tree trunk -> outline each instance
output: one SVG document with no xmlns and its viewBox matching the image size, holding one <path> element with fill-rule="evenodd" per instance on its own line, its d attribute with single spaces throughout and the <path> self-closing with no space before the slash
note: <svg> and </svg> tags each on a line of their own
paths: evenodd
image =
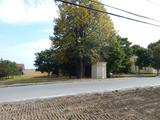
<svg viewBox="0 0 160 120">
<path fill-rule="evenodd" d="M 84 77 L 84 66 L 83 57 L 80 57 L 79 61 L 78 59 L 77 62 L 76 68 L 77 70 L 77 78 L 80 79 Z"/>
<path fill-rule="evenodd" d="M 79 72 L 79 60 L 77 60 L 76 63 L 76 75 L 77 79 L 79 79 L 79 75 L 80 77 Z"/>
<path fill-rule="evenodd" d="M 83 57 L 80 57 L 80 69 L 79 73 L 80 71 L 80 76 L 78 77 L 83 78 L 84 76 L 84 66 L 83 61 Z"/>
</svg>

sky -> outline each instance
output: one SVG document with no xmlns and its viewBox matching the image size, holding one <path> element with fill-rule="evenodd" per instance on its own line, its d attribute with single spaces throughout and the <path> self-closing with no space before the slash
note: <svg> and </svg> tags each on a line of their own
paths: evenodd
<svg viewBox="0 0 160 120">
<path fill-rule="evenodd" d="M 14 61 L 17 63 L 23 63 L 28 70 L 34 68 L 35 53 L 50 48 L 51 44 L 50 39 L 49 41 L 49 36 L 51 36 L 53 32 L 53 20 L 58 17 L 58 9 L 53 0 L 0 0 L 0 58 L 9 60 Z M 152 42 L 157 42 L 160 38 L 160 27 L 157 27 L 135 22 L 112 16 L 110 16 L 113 22 L 116 31 L 123 37 L 127 37 L 129 41 L 130 41 L 134 44 L 138 44 L 145 47 Z M 160 1 L 158 0 L 105 0 L 101 0 L 101 2 L 106 4 L 126 10 L 139 14 L 150 17 L 155 19 L 160 20 L 160 14 L 158 13 L 160 10 Z M 160 25 L 160 22 L 156 22 L 132 16 L 122 12 L 115 10 L 111 8 L 107 8 L 107 11 L 129 17 Z"/>
</svg>

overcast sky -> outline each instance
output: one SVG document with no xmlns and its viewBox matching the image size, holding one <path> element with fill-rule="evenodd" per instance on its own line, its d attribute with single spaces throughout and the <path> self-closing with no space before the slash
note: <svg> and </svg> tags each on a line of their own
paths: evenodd
<svg viewBox="0 0 160 120">
<path fill-rule="evenodd" d="M 52 0 L 0 0 L 0 58 L 6 59 L 20 63 L 24 63 L 27 68 L 34 68 L 33 64 L 35 59 L 35 53 L 48 48 L 52 45 L 49 39 L 49 35 L 52 35 L 53 31 L 53 19 L 57 17 L 57 8 Z M 122 37 L 128 37 L 129 41 L 130 41 L 134 44 L 138 44 L 146 48 L 149 43 L 154 42 L 160 39 L 160 28 L 131 21 L 111 16 L 115 28 Z M 139 14 L 160 20 L 160 13 L 159 15 L 160 7 L 160 1 L 158 0 L 102 0 L 103 3 L 126 10 Z M 108 12 L 110 12 L 126 16 L 160 25 L 160 22 L 156 22 L 147 20 L 129 15 L 107 7 Z"/>
</svg>

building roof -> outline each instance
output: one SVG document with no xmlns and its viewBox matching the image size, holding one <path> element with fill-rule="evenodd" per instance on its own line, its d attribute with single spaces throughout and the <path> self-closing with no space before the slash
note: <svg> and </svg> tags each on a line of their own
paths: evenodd
<svg viewBox="0 0 160 120">
<path fill-rule="evenodd" d="M 16 64 L 17 68 L 25 69 L 25 68 L 24 64 Z"/>
</svg>

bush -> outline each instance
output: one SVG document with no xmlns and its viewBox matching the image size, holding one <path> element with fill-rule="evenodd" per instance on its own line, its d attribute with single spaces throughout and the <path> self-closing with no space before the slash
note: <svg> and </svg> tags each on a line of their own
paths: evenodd
<svg viewBox="0 0 160 120">
<path fill-rule="evenodd" d="M 9 77 L 9 76 L 13 76 L 18 74 L 18 68 L 16 67 L 16 63 L 14 62 L 12 62 L 8 60 L 2 60 L 1 58 L 0 63 L 0 78 L 1 80 L 6 79 L 10 78 Z"/>
</svg>

